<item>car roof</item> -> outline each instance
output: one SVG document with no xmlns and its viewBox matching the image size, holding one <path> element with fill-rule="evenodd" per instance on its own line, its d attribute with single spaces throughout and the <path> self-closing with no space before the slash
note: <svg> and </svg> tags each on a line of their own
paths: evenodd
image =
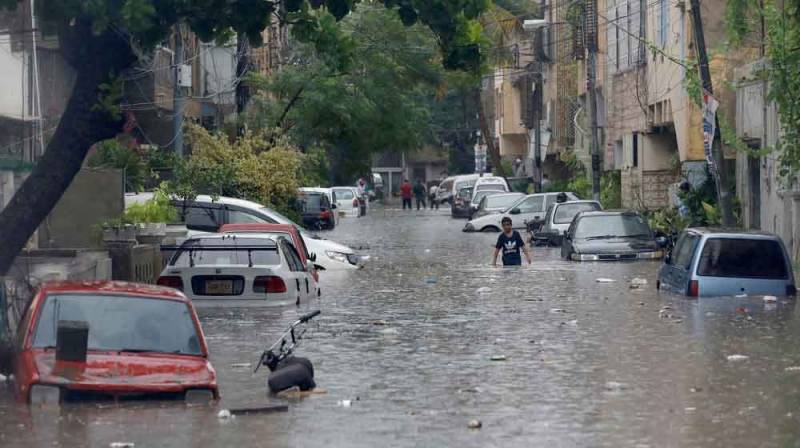
<svg viewBox="0 0 800 448">
<path fill-rule="evenodd" d="M 779 239 L 779 237 L 772 233 L 759 230 L 739 229 L 735 228 L 713 227 L 693 227 L 685 229 L 699 234 L 710 236 L 735 236 L 750 237 L 755 236 Z"/>
<path fill-rule="evenodd" d="M 182 293 L 176 289 L 154 285 L 121 281 L 101 280 L 95 281 L 63 281 L 49 282 L 45 283 L 40 287 L 40 291 L 44 294 L 73 294 L 77 293 L 84 294 L 124 295 L 128 296 L 147 297 L 160 299 L 171 300 L 188 303 L 189 299 Z"/>
<path fill-rule="evenodd" d="M 332 190 L 331 188 L 313 187 L 300 187 L 299 191 L 307 193 L 322 193 L 329 194 Z M 346 187 L 342 187 L 340 188 L 344 188 Z"/>
<path fill-rule="evenodd" d="M 290 233 L 295 232 L 299 232 L 293 225 L 289 224 L 254 223 L 241 223 L 239 224 L 225 224 L 221 226 L 218 233 L 258 233 L 263 232 L 267 233 L 272 232 L 285 232 Z"/>
<path fill-rule="evenodd" d="M 560 202 L 554 203 L 553 206 L 556 207 L 562 205 L 572 204 L 591 203 L 600 204 L 599 201 L 591 200 L 571 200 L 573 201 Z"/>
<path fill-rule="evenodd" d="M 229 197 L 221 196 L 215 198 L 209 195 L 197 195 L 192 202 L 208 202 L 217 204 L 238 206 L 243 208 L 261 210 L 265 208 L 262 204 L 247 200 Z M 126 206 L 130 203 L 142 203 L 150 200 L 154 196 L 154 192 L 143 192 L 141 193 L 126 193 L 125 198 Z M 177 198 L 173 198 L 173 200 L 180 200 Z"/>
<path fill-rule="evenodd" d="M 641 214 L 634 210 L 596 210 L 594 211 L 585 211 L 579 212 L 578 216 L 582 217 L 601 216 L 611 216 L 630 215 L 641 216 Z"/>
<path fill-rule="evenodd" d="M 197 235 L 187 239 L 182 245 L 183 246 L 222 246 L 226 244 L 236 245 L 241 240 L 247 240 L 243 244 L 252 244 L 263 245 L 267 247 L 276 247 L 275 237 L 261 233 L 249 233 L 244 235 L 228 234 L 219 234 L 207 234 Z"/>
</svg>

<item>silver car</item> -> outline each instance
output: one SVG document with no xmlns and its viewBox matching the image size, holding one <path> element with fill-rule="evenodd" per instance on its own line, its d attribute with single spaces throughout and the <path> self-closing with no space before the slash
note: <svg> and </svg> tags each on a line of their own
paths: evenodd
<svg viewBox="0 0 800 448">
<path fill-rule="evenodd" d="M 696 297 L 705 296 L 768 295 L 778 296 L 797 294 L 791 262 L 781 239 L 775 235 L 769 233 L 702 228 L 690 228 L 680 234 L 672 251 L 666 258 L 659 272 L 657 288 Z"/>
<path fill-rule="evenodd" d="M 535 241 L 553 246 L 561 246 L 564 232 L 567 231 L 574 217 L 579 213 L 585 211 L 598 211 L 603 210 L 599 202 L 591 200 L 581 200 L 556 203 L 550 206 L 545 217 L 544 222 L 539 232 L 534 232 L 533 237 Z"/>
</svg>

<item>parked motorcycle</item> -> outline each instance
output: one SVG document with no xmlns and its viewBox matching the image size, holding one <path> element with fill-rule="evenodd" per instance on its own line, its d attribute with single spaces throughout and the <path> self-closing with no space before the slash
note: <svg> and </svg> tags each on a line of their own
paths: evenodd
<svg viewBox="0 0 800 448">
<path fill-rule="evenodd" d="M 307 330 L 307 327 L 296 333 L 296 328 L 307 323 L 315 317 L 321 314 L 321 310 L 315 310 L 301 317 L 293 323 L 289 327 L 272 346 L 263 352 L 256 366 L 254 373 L 263 365 L 268 367 L 271 373 L 268 375 L 267 386 L 272 393 L 278 393 L 296 387 L 303 391 L 313 390 L 316 386 L 314 379 L 314 369 L 311 361 L 306 358 L 292 356 Z"/>
</svg>

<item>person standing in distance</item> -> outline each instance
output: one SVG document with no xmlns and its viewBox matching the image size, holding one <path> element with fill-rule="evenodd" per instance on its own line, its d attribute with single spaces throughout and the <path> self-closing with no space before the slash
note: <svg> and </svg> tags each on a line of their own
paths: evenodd
<svg viewBox="0 0 800 448">
<path fill-rule="evenodd" d="M 403 210 L 409 209 L 410 211 L 412 208 L 412 186 L 408 180 L 409 179 L 404 179 L 404 182 L 401 184 L 400 189 L 403 206 Z"/>
<path fill-rule="evenodd" d="M 504 217 L 501 222 L 503 231 L 498 238 L 493 255 L 492 265 L 496 267 L 498 254 L 502 251 L 502 260 L 504 266 L 518 266 L 522 264 L 520 250 L 524 253 L 528 265 L 532 263 L 531 255 L 519 232 L 513 230 L 512 221 L 510 217 Z"/>
</svg>

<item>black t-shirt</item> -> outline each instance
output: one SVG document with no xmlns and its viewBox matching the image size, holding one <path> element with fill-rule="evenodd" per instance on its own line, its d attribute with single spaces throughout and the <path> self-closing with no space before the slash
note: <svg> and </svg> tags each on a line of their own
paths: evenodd
<svg viewBox="0 0 800 448">
<path fill-rule="evenodd" d="M 508 237 L 505 233 L 501 233 L 497 241 L 496 248 L 502 250 L 502 259 L 504 265 L 521 265 L 522 263 L 520 251 L 525 244 L 518 231 L 513 231 L 512 235 Z"/>
</svg>

